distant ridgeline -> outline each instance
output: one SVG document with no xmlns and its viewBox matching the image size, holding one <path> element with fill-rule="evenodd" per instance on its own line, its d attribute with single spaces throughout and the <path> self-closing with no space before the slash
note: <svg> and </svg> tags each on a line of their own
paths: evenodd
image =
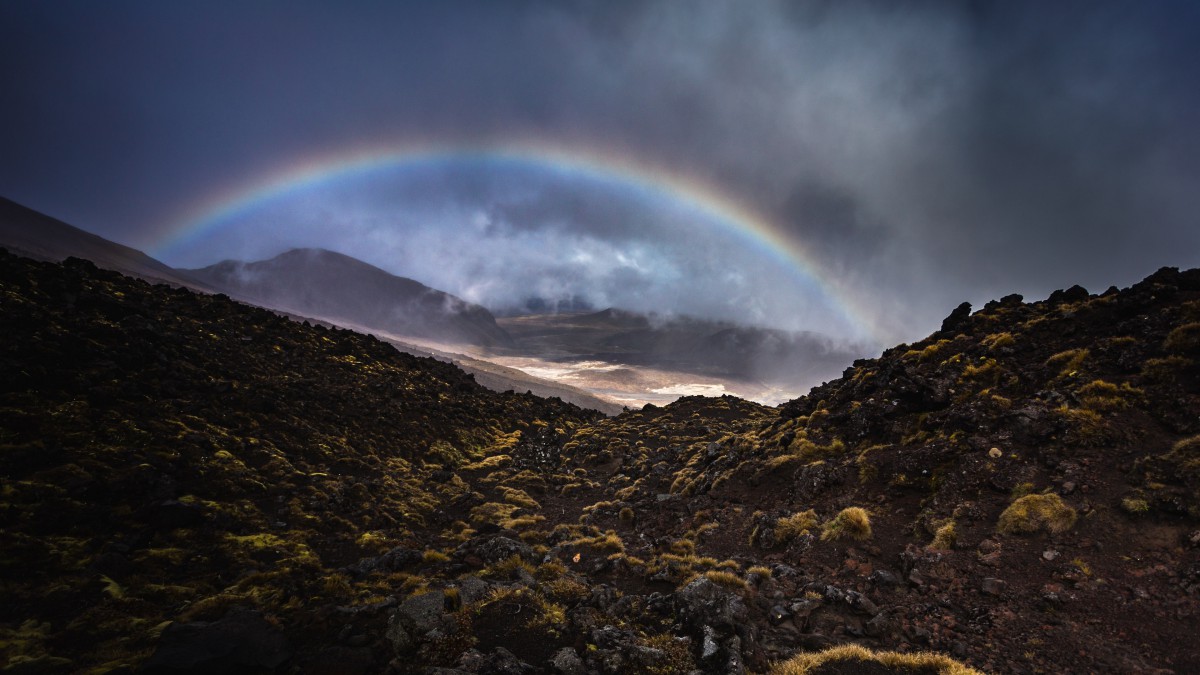
<svg viewBox="0 0 1200 675">
<path fill-rule="evenodd" d="M 929 338 L 855 363 L 842 377 L 776 409 L 730 397 L 691 397 L 610 418 L 552 399 L 483 390 L 453 365 L 405 355 L 369 336 L 294 322 L 231 300 L 134 280 L 78 260 L 41 264 L 0 251 L 0 580 L 0 666 L 5 672 L 598 673 L 833 673 L 1200 672 L 1194 633 L 1200 604 L 1200 272 L 1164 269 L 1129 289 L 1094 296 L 1077 287 L 1032 304 L 1012 295 L 975 313 L 961 307 Z"/>
</svg>

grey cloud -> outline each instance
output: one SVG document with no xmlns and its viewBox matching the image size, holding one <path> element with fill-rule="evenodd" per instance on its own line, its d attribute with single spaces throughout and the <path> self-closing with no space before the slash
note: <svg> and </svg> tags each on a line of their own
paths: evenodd
<svg viewBox="0 0 1200 675">
<path fill-rule="evenodd" d="M 0 130 L 0 193 L 125 242 L 148 246 L 186 203 L 252 183 L 295 161 L 398 139 L 437 138 L 468 145 L 524 137 L 613 154 L 707 183 L 769 219 L 812 256 L 846 296 L 875 316 L 886 339 L 919 338 L 963 298 L 977 303 L 1014 291 L 1035 297 L 1077 282 L 1091 287 L 1130 283 L 1161 265 L 1200 265 L 1197 180 L 1200 176 L 1199 4 L 1188 2 L 763 2 L 749 3 L 473 2 L 360 4 L 110 3 L 102 11 L 88 4 L 5 3 L 0 9 L 0 56 L 10 67 L 0 98 L 8 121 Z M 636 202 L 607 199 L 602 190 L 575 191 L 454 174 L 366 192 L 358 220 L 341 228 L 376 244 L 389 237 L 406 245 L 445 209 L 419 209 L 429 194 L 461 203 L 455 224 L 485 214 L 489 226 L 479 231 L 501 253 L 529 261 L 517 248 L 541 237 L 568 254 L 567 235 L 600 252 L 627 242 L 668 247 L 687 223 L 648 223 Z M 574 291 L 584 282 L 598 284 L 593 295 L 620 298 L 619 290 L 577 268 L 538 262 L 544 278 L 514 273 L 513 266 L 476 261 L 469 282 L 473 288 L 514 288 L 521 282 Z M 314 226 L 278 221 L 278 248 L 329 239 Z M 736 290 L 751 315 L 787 312 L 787 306 Z M 650 296 L 701 311 L 707 307 L 686 293 L 664 293 Z M 268 248 L 267 243 L 233 240 L 228 254 Z M 684 257 L 680 274 L 697 273 L 699 257 Z M 731 254 L 729 265 L 755 263 Z"/>
</svg>

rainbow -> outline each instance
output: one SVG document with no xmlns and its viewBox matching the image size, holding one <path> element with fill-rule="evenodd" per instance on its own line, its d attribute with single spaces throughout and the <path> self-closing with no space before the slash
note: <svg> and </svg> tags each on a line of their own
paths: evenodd
<svg viewBox="0 0 1200 675">
<path fill-rule="evenodd" d="M 785 236 L 781 228 L 750 207 L 731 198 L 704 181 L 631 159 L 631 155 L 531 142 L 495 146 L 406 143 L 327 155 L 294 163 L 253 185 L 219 192 L 189 206 L 149 247 L 154 254 L 162 256 L 181 248 L 225 222 L 268 201 L 315 186 L 335 178 L 346 178 L 384 168 L 411 166 L 456 159 L 481 159 L 505 164 L 544 167 L 569 176 L 612 183 L 634 188 L 693 208 L 789 270 L 800 280 L 814 283 L 826 295 L 850 326 L 878 344 L 886 343 L 871 313 L 864 310 L 845 286 L 829 273 L 803 244 Z"/>
</svg>

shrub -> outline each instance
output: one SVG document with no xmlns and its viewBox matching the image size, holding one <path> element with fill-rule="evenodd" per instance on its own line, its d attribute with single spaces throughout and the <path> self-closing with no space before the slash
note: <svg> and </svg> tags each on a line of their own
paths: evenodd
<svg viewBox="0 0 1200 675">
<path fill-rule="evenodd" d="M 627 524 L 632 524 L 635 519 L 635 511 L 630 507 L 625 507 L 620 510 L 619 517 L 621 521 Z"/>
<path fill-rule="evenodd" d="M 870 538 L 872 534 L 868 512 L 860 507 L 848 507 L 840 512 L 822 527 L 821 540 L 836 540 L 844 537 L 848 537 L 858 540 L 865 540 Z"/>
<path fill-rule="evenodd" d="M 798 536 L 816 528 L 818 520 L 815 510 L 809 510 L 778 519 L 775 524 L 775 533 L 776 541 L 780 543 L 786 543 Z"/>
<path fill-rule="evenodd" d="M 1076 511 L 1064 503 L 1059 495 L 1053 493 L 1026 495 L 1014 501 L 1001 515 L 998 522 L 998 531 L 1007 534 L 1032 533 L 1044 529 L 1054 534 L 1065 532 L 1073 526 L 1077 518 Z"/>
</svg>

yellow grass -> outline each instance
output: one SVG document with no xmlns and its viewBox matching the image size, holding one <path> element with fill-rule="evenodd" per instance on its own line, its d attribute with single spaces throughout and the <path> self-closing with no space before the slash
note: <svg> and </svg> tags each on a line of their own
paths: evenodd
<svg viewBox="0 0 1200 675">
<path fill-rule="evenodd" d="M 929 652 L 905 653 L 873 651 L 858 645 L 843 645 L 819 652 L 800 654 L 786 661 L 773 666 L 769 672 L 772 675 L 804 675 L 815 671 L 824 665 L 841 662 L 850 663 L 876 663 L 899 671 L 936 668 L 938 675 L 984 675 L 983 673 L 944 655 Z"/>
</svg>

